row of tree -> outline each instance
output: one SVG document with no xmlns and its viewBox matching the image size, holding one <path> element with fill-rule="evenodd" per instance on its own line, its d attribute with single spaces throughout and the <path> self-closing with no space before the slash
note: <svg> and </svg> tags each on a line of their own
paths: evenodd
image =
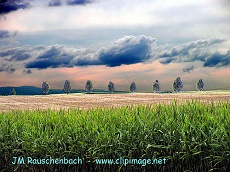
<svg viewBox="0 0 230 172">
<path fill-rule="evenodd" d="M 180 78 L 181 77 L 177 77 L 175 81 L 173 82 L 172 87 L 172 88 L 174 92 L 178 92 L 182 90 L 183 86 L 183 84 Z M 85 90 L 87 93 L 91 93 L 93 90 L 93 86 L 91 81 L 89 80 L 88 79 L 85 85 Z M 71 85 L 69 80 L 66 80 L 64 84 L 64 86 L 63 90 L 66 94 L 70 93 L 71 89 Z M 49 86 L 48 82 L 44 81 L 42 85 L 42 90 L 43 94 L 48 94 L 49 90 L 50 90 L 50 86 Z M 160 91 L 160 84 L 158 80 L 156 80 L 153 84 L 153 90 L 155 93 L 159 93 Z M 198 91 L 202 91 L 204 88 L 204 84 L 202 79 L 199 79 L 196 84 L 196 87 Z M 115 91 L 115 87 L 113 82 L 110 81 L 108 84 L 108 89 L 109 93 L 111 93 Z M 135 92 L 136 90 L 136 86 L 135 82 L 132 82 L 129 89 L 130 89 L 130 92 Z"/>
</svg>

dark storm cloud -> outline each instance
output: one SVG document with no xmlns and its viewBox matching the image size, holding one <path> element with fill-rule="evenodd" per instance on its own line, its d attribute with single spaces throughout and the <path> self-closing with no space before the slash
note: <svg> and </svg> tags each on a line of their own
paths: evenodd
<svg viewBox="0 0 230 172">
<path fill-rule="evenodd" d="M 172 57 L 168 57 L 168 58 L 161 60 L 160 59 L 160 63 L 164 64 L 168 64 L 173 62 L 174 59 Z"/>
<path fill-rule="evenodd" d="M 27 68 L 35 68 L 39 69 L 54 68 L 68 67 L 81 66 L 98 65 L 102 65 L 102 64 L 96 57 L 95 52 L 93 52 L 86 50 L 71 49 L 63 46 L 55 45 L 54 45 L 45 50 L 43 53 L 34 60 L 29 62 L 24 66 Z M 43 47 L 38 48 L 39 49 Z"/>
<path fill-rule="evenodd" d="M 58 68 L 61 64 L 64 68 L 63 64 L 60 63 L 62 62 L 59 62 L 51 60 L 37 60 L 35 61 L 34 61 L 27 63 L 25 67 L 27 68 L 31 68 L 44 69 L 51 67 L 52 68 Z"/>
<path fill-rule="evenodd" d="M 0 40 L 6 38 L 8 38 L 12 37 L 10 38 L 17 36 L 17 33 L 19 32 L 16 31 L 12 33 L 11 31 L 11 33 L 7 30 L 0 30 Z"/>
<path fill-rule="evenodd" d="M 162 64 L 168 64 L 174 62 L 174 63 L 187 62 L 201 61 L 204 62 L 205 66 L 207 65 L 208 66 L 212 65 L 214 66 L 218 64 L 220 66 L 226 66 L 226 63 L 221 63 L 222 59 L 223 60 L 227 61 L 223 58 L 219 58 L 220 62 L 219 63 L 215 63 L 216 58 L 219 55 L 215 55 L 209 51 L 213 48 L 213 46 L 223 43 L 223 42 L 227 40 L 224 39 L 214 38 L 213 39 L 203 40 L 194 41 L 184 44 L 183 44 L 180 46 L 173 47 L 169 50 L 165 50 L 161 53 L 159 55 L 159 59 Z M 210 58 L 215 60 L 214 60 L 210 62 Z M 215 56 L 213 57 L 212 57 L 213 55 Z"/>
<path fill-rule="evenodd" d="M 193 65 L 191 66 L 187 66 L 181 70 L 184 72 L 190 73 L 190 71 L 194 70 L 194 66 Z"/>
<path fill-rule="evenodd" d="M 0 30 L 0 39 L 7 38 L 11 37 L 10 36 L 9 31 L 5 30 Z"/>
<path fill-rule="evenodd" d="M 48 5 L 52 7 L 55 6 L 61 6 L 63 4 L 61 0 L 50 0 L 49 4 Z"/>
<path fill-rule="evenodd" d="M 6 71 L 10 74 L 11 74 L 15 72 L 17 70 L 15 68 L 11 67 Z"/>
<path fill-rule="evenodd" d="M 183 45 L 171 48 L 171 50 L 167 51 L 160 55 L 161 58 L 171 57 L 180 56 L 188 56 L 192 55 L 191 52 L 192 54 L 195 50 L 197 54 L 197 52 L 196 50 L 205 48 L 215 46 L 213 45 L 219 44 L 227 40 L 224 39 L 214 38 L 213 39 L 205 40 L 200 40 L 194 41 L 184 44 Z"/>
<path fill-rule="evenodd" d="M 64 4 L 72 6 L 77 5 L 84 5 L 89 4 L 94 2 L 96 1 L 90 0 L 50 0 L 48 5 L 51 7 L 60 6 L 64 5 Z"/>
<path fill-rule="evenodd" d="M 24 61 L 30 58 L 32 56 L 28 53 L 30 53 L 30 50 L 28 48 L 24 47 L 17 47 L 19 48 L 15 48 L 7 50 L 8 49 L 4 50 L 1 50 L 0 55 L 0 57 L 6 57 L 5 60 L 10 61 Z"/>
<path fill-rule="evenodd" d="M 67 4 L 70 5 L 83 5 L 95 2 L 92 0 L 67 0 Z"/>
<path fill-rule="evenodd" d="M 51 68 L 66 67 L 70 67 L 74 65 L 70 65 L 70 61 L 74 58 L 74 55 L 70 53 L 63 51 L 65 50 L 64 48 L 66 47 L 62 46 L 59 46 L 55 45 L 53 46 L 52 46 L 46 51 L 41 55 L 37 57 L 35 61 L 30 61 L 32 62 L 27 63 L 25 67 L 28 68 L 32 68 L 45 69 L 50 67 Z"/>
<path fill-rule="evenodd" d="M 25 69 L 21 72 L 24 74 L 32 74 L 32 71 L 29 69 Z"/>
<path fill-rule="evenodd" d="M 153 38 L 142 36 L 137 37 L 131 36 L 127 36 L 112 43 L 107 46 L 102 48 L 97 52 L 86 50 L 71 49 L 63 46 L 58 46 L 58 45 L 50 47 L 34 60 L 29 62 L 24 66 L 27 68 L 33 68 L 44 69 L 49 68 L 70 67 L 79 66 L 100 65 L 104 65 L 112 67 L 119 66 L 124 64 L 128 65 L 137 63 L 144 62 L 151 58 L 151 47 L 156 40 Z"/>
<path fill-rule="evenodd" d="M 33 47 L 29 46 L 10 48 L 0 47 L 0 62 L 9 65 L 13 63 L 17 63 L 17 68 L 25 68 L 29 69 L 34 68 L 38 69 L 57 68 L 66 67 L 70 68 L 76 66 L 105 65 L 110 67 L 114 67 L 124 65 L 129 65 L 139 63 L 143 63 L 157 60 L 161 63 L 166 65 L 170 63 L 180 63 L 200 61 L 203 62 L 203 67 L 224 67 L 229 66 L 230 56 L 230 50 L 225 54 L 218 52 L 212 52 L 214 45 L 218 45 L 224 41 L 223 39 L 218 39 L 200 40 L 191 42 L 170 48 L 167 46 L 156 46 L 156 38 L 148 37 L 141 35 L 143 36 L 127 36 L 107 44 L 107 46 L 102 47 L 95 51 L 88 49 L 77 49 L 59 45 L 47 46 L 37 46 Z M 190 72 L 194 68 L 190 66 L 181 70 L 184 72 Z M 2 68 L 1 71 L 8 71 L 9 67 L 7 70 Z"/>
<path fill-rule="evenodd" d="M 17 54 L 13 55 L 10 59 L 7 60 L 10 61 L 24 61 L 30 58 L 31 56 L 30 55 L 25 53 L 26 54 L 22 53 Z"/>
<path fill-rule="evenodd" d="M 226 54 L 222 54 L 218 52 L 217 52 L 207 59 L 203 65 L 205 67 L 217 67 L 226 66 L 230 66 L 230 49 Z"/>
<path fill-rule="evenodd" d="M 99 60 L 105 65 L 112 67 L 119 66 L 123 64 L 130 65 L 128 64 L 133 64 L 137 63 L 144 62 L 151 58 L 151 45 L 157 41 L 153 38 L 148 37 L 144 36 L 135 37 L 133 36 L 128 36 L 126 37 L 117 41 L 106 47 L 101 49 L 99 52 Z"/>
<path fill-rule="evenodd" d="M 0 3 L 0 16 L 1 14 L 5 14 L 21 9 L 25 9 L 30 7 L 30 3 L 26 2 L 23 0 L 1 0 Z"/>
<path fill-rule="evenodd" d="M 59 56 L 60 55 L 62 50 L 60 50 L 64 47 L 53 46 L 49 49 L 47 50 L 49 51 L 47 51 L 43 54 L 38 57 L 37 59 L 50 59 L 56 57 L 54 56 Z"/>
<path fill-rule="evenodd" d="M 6 64 L 2 64 L 0 67 L 0 72 L 6 72 L 10 74 L 14 73 L 16 70 L 13 66 L 13 65 L 6 66 L 8 65 Z"/>
</svg>

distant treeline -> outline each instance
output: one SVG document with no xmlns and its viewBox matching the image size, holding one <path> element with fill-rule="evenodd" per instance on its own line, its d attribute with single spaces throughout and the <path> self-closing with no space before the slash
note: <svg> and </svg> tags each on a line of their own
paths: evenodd
<svg viewBox="0 0 230 172">
<path fill-rule="evenodd" d="M 31 86 L 22 86 L 18 87 L 14 87 L 15 91 L 16 91 L 16 95 L 43 95 L 42 90 L 42 89 L 37 87 Z M 0 87 L 0 95 L 3 96 L 7 96 L 9 95 L 12 88 L 13 87 Z M 63 89 L 50 89 L 49 94 L 66 94 L 63 91 Z M 71 89 L 71 92 L 69 93 L 85 93 L 85 90 L 83 90 Z M 94 90 L 93 93 L 108 93 L 108 90 Z M 116 93 L 126 93 L 129 91 L 113 91 Z"/>
</svg>

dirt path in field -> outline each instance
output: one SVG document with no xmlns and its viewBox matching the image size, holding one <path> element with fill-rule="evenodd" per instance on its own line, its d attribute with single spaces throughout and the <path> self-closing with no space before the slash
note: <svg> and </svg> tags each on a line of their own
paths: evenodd
<svg viewBox="0 0 230 172">
<path fill-rule="evenodd" d="M 143 93 L 116 94 L 81 94 L 81 93 L 65 95 L 49 95 L 45 96 L 41 95 L 37 96 L 0 96 L 0 111 L 4 111 L 16 109 L 37 109 L 37 108 L 41 109 L 45 109 L 49 108 L 51 109 L 70 108 L 82 108 L 103 107 L 107 107 L 122 106 L 140 104 L 149 104 L 168 103 L 172 103 L 175 99 L 179 102 L 184 102 L 187 100 L 196 99 L 201 101 L 208 102 L 215 101 L 213 102 L 226 101 L 230 101 L 230 91 L 225 93 L 176 93 L 165 94 Z"/>
</svg>

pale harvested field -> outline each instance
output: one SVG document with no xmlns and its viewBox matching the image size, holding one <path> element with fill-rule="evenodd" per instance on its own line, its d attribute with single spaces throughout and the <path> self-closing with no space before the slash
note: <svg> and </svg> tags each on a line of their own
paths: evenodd
<svg viewBox="0 0 230 172">
<path fill-rule="evenodd" d="M 214 101 L 214 102 L 225 101 L 230 101 L 230 92 L 216 92 L 218 93 L 206 92 L 198 93 L 175 93 L 165 94 L 143 93 L 116 94 L 81 94 L 81 93 L 65 95 L 54 95 L 20 96 L 0 96 L 0 111 L 4 111 L 18 109 L 26 110 L 26 109 L 30 110 L 35 109 L 45 109 L 49 108 L 51 109 L 83 108 L 85 109 L 99 107 L 111 107 L 131 105 L 144 104 L 172 103 L 176 99 L 180 103 L 184 102 L 188 100 L 196 99 L 208 103 Z"/>
</svg>

